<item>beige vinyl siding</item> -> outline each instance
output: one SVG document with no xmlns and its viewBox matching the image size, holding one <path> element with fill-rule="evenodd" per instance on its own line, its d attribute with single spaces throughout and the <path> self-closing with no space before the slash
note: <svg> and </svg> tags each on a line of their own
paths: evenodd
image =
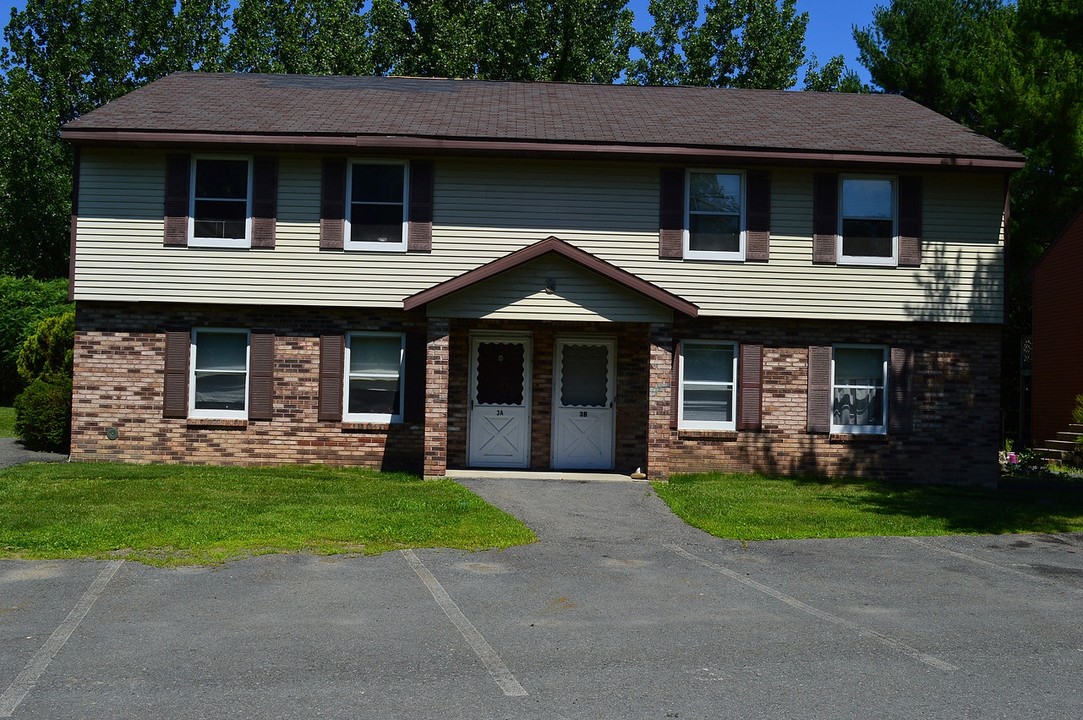
<svg viewBox="0 0 1083 720">
<path fill-rule="evenodd" d="M 812 169 L 775 169 L 772 173 L 772 234 L 769 264 L 658 260 L 658 165 L 437 159 L 435 176 L 433 250 L 430 254 L 319 251 L 320 157 L 308 155 L 280 156 L 277 247 L 271 251 L 163 247 L 164 153 L 127 153 L 90 149 L 83 151 L 76 266 L 76 299 L 166 301 L 400 307 L 404 298 L 549 236 L 556 236 L 700 306 L 702 315 L 901 320 L 905 319 L 1001 321 L 1003 297 L 1002 179 L 994 175 L 931 172 L 924 177 L 924 260 L 922 268 L 878 268 L 815 266 L 811 264 Z M 589 305 L 601 318 L 614 311 L 597 298 L 573 311 L 574 302 L 559 309 L 560 317 L 583 312 Z M 524 295 L 506 312 L 543 312 Z M 463 313 L 479 298 L 450 298 Z"/>
<path fill-rule="evenodd" d="M 430 304 L 427 314 L 438 317 L 583 321 L 594 320 L 621 322 L 671 322 L 672 311 L 628 289 L 561 258 L 542 257 Z M 553 292 L 545 292 L 548 285 Z"/>
</svg>

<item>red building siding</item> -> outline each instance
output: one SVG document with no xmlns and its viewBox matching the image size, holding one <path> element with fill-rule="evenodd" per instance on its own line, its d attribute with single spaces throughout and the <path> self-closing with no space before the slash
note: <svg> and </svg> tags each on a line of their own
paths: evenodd
<svg viewBox="0 0 1083 720">
<path fill-rule="evenodd" d="M 1035 267 L 1033 279 L 1032 414 L 1032 435 L 1035 445 L 1054 438 L 1057 432 L 1066 430 L 1071 418 L 1076 396 L 1083 394 L 1083 211 L 1080 211 Z"/>
</svg>

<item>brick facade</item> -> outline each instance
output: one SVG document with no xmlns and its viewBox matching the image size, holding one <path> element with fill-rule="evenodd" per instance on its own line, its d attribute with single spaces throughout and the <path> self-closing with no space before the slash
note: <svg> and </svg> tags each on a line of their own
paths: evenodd
<svg viewBox="0 0 1083 720">
<path fill-rule="evenodd" d="M 999 326 L 939 323 L 857 323 L 732 319 L 683 319 L 671 324 L 521 322 L 445 320 L 400 311 L 157 305 L 81 302 L 77 314 L 72 455 L 74 459 L 232 464 L 326 463 L 406 470 L 432 476 L 466 466 L 471 331 L 529 332 L 533 343 L 531 402 L 531 468 L 550 468 L 554 346 L 558 336 L 584 334 L 614 338 L 617 350 L 615 471 L 626 474 L 642 466 L 653 479 L 674 473 L 713 470 L 829 475 L 860 475 L 910 481 L 967 482 L 995 480 L 999 422 Z M 272 420 L 216 421 L 162 418 L 164 331 L 207 326 L 275 329 L 274 411 Z M 424 421 L 392 425 L 364 425 L 317 421 L 319 336 L 352 330 L 417 331 L 427 333 L 426 407 Z M 866 342 L 913 349 L 914 424 L 910 434 L 885 436 L 814 435 L 807 432 L 808 346 Z M 673 421 L 673 342 L 674 338 L 736 341 L 764 344 L 762 430 L 723 432 L 677 430 Z M 105 434 L 112 427 L 119 432 L 114 441 Z"/>
<path fill-rule="evenodd" d="M 996 452 L 999 440 L 1000 327 L 991 325 L 934 323 L 862 323 L 726 320 L 720 319 L 677 322 L 673 334 L 684 339 L 709 338 L 764 343 L 763 424 L 759 432 L 718 433 L 667 429 L 669 465 L 660 474 L 713 470 L 832 476 L 861 476 L 916 482 L 994 483 L 999 475 Z M 915 352 L 912 382 L 915 411 L 912 431 L 903 435 L 843 435 L 807 433 L 808 346 L 840 343 L 863 343 L 910 347 Z"/>
<path fill-rule="evenodd" d="M 394 311 L 356 312 L 323 308 L 313 309 L 99 303 L 78 303 L 74 369 L 72 460 L 248 465 L 253 464 L 323 463 L 422 472 L 424 429 L 422 424 L 368 425 L 317 421 L 318 375 L 320 335 L 357 330 L 390 331 L 427 329 L 425 317 Z M 274 413 L 270 421 L 163 418 L 165 329 L 193 327 L 228 327 L 275 330 Z M 115 441 L 106 436 L 110 427 L 118 430 Z"/>
</svg>

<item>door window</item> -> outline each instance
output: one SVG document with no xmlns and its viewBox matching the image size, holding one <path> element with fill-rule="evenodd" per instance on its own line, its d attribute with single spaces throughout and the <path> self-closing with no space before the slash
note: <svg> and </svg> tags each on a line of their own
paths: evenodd
<svg viewBox="0 0 1083 720">
<path fill-rule="evenodd" d="M 560 404 L 565 407 L 603 407 L 608 404 L 609 362 L 609 348 L 605 345 L 574 345 L 568 344 L 563 346 L 561 361 Z"/>
<path fill-rule="evenodd" d="M 476 403 L 487 405 L 522 405 L 524 401 L 525 346 L 520 343 L 492 343 L 484 342 L 477 345 Z"/>
</svg>

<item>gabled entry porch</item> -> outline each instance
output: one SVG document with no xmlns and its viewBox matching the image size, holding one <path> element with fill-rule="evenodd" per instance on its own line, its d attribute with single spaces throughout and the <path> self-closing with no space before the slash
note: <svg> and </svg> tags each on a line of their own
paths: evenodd
<svg viewBox="0 0 1083 720">
<path fill-rule="evenodd" d="M 443 475 L 447 469 L 491 469 L 611 471 L 627 474 L 648 467 L 653 405 L 665 390 L 665 406 L 654 411 L 668 413 L 670 362 L 669 330 L 675 312 L 695 316 L 696 306 L 556 238 L 549 238 L 407 299 L 406 310 L 424 308 L 429 318 L 426 380 L 425 475 Z M 660 341 L 664 359 L 660 363 L 651 350 Z"/>
</svg>

